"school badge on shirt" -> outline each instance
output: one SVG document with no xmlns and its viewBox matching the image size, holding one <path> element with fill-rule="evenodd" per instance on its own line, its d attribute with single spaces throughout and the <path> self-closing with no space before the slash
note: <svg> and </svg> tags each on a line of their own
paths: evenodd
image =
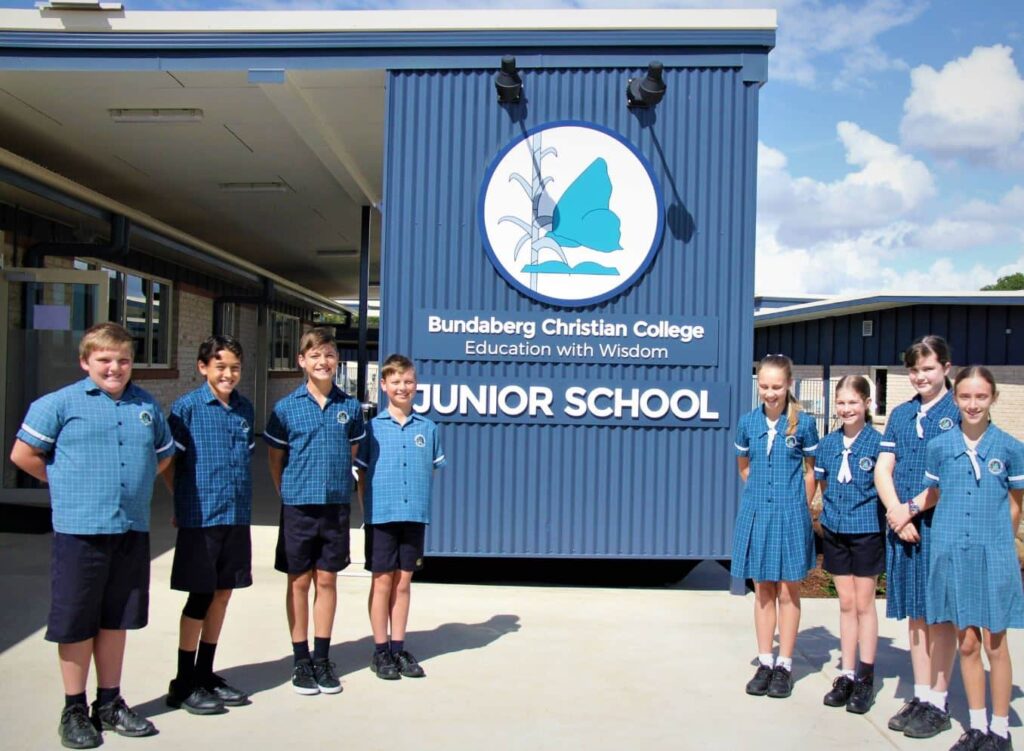
<svg viewBox="0 0 1024 751">
<path fill-rule="evenodd" d="M 796 448 L 797 444 L 797 437 L 794 435 L 786 436 L 785 441 L 786 446 L 791 449 Z"/>
<path fill-rule="evenodd" d="M 954 426 L 953 420 L 949 417 L 942 417 L 939 422 L 938 425 L 941 430 L 946 431 L 950 430 Z"/>
<path fill-rule="evenodd" d="M 345 425 L 350 420 L 349 416 L 347 412 L 343 410 L 340 410 L 337 416 L 337 420 L 339 424 Z"/>
<path fill-rule="evenodd" d="M 988 462 L 987 466 L 990 473 L 994 475 L 1000 475 L 1004 470 L 1004 464 L 1001 460 L 997 458 L 993 458 Z"/>
<path fill-rule="evenodd" d="M 863 471 L 867 472 L 872 470 L 874 466 L 874 460 L 870 457 L 862 457 L 858 463 L 859 468 Z"/>
<path fill-rule="evenodd" d="M 146 426 L 150 426 L 152 424 L 153 418 L 150 412 L 143 410 L 139 412 L 139 418 L 142 424 Z"/>
<path fill-rule="evenodd" d="M 425 447 L 426 443 L 425 436 L 421 434 L 417 434 L 414 438 L 414 442 L 417 447 L 421 448 Z"/>
</svg>

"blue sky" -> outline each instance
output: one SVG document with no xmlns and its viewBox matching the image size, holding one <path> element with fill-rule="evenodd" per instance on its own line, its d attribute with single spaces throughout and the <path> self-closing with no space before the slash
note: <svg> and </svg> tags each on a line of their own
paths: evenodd
<svg viewBox="0 0 1024 751">
<path fill-rule="evenodd" d="M 848 0 L 781 0 L 777 2 L 689 2 L 685 0 L 520 0 L 336 1 L 124 0 L 127 9 L 367 9 L 449 7 L 775 7 L 780 14 L 777 46 L 770 56 L 769 81 L 761 92 L 757 261 L 757 290 L 759 294 L 854 293 L 871 290 L 936 291 L 972 290 L 1024 268 L 1024 19 L 1021 0 Z M 0 7 L 31 7 L 31 0 L 0 0 Z"/>
</svg>

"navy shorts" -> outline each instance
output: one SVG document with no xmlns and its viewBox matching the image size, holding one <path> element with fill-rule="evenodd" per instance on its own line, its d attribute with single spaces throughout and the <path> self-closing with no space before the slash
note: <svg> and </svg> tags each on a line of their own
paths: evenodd
<svg viewBox="0 0 1024 751">
<path fill-rule="evenodd" d="M 365 569 L 375 573 L 383 573 L 398 570 L 413 572 L 422 569 L 424 552 L 425 524 L 416 522 L 392 522 L 382 524 L 365 526 Z"/>
<path fill-rule="evenodd" d="M 300 574 L 314 569 L 329 572 L 339 572 L 350 564 L 349 524 L 350 514 L 350 504 L 324 504 L 320 505 L 282 505 L 276 554 L 275 569 L 290 574 Z"/>
<path fill-rule="evenodd" d="M 883 573 L 886 569 L 885 536 L 880 532 L 858 534 L 833 532 L 822 525 L 823 547 L 823 569 L 834 575 L 848 575 L 868 577 Z"/>
<path fill-rule="evenodd" d="M 148 623 L 150 567 L 149 533 L 131 531 L 120 534 L 81 535 L 54 533 L 51 562 L 51 603 L 45 639 L 56 643 L 75 643 L 95 637 L 100 629 L 110 630 L 141 629 Z"/>
<path fill-rule="evenodd" d="M 250 525 L 217 525 L 209 527 L 178 529 L 171 575 L 171 588 L 179 591 L 199 593 L 211 593 L 217 590 L 244 588 L 252 585 L 251 563 L 252 559 Z"/>
</svg>

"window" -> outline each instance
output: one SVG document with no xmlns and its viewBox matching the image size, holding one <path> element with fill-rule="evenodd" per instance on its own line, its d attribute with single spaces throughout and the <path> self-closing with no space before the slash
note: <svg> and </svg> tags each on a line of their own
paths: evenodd
<svg viewBox="0 0 1024 751">
<path fill-rule="evenodd" d="M 236 303 L 221 303 L 220 327 L 219 334 L 232 336 L 238 339 L 240 328 L 240 305 Z"/>
<path fill-rule="evenodd" d="M 135 350 L 134 357 L 136 367 L 168 367 L 170 360 L 171 283 L 167 281 L 136 272 L 76 258 L 75 267 L 104 270 L 110 278 L 108 320 L 123 325 L 133 337 Z"/>
<path fill-rule="evenodd" d="M 293 370 L 297 368 L 297 352 L 300 326 L 298 318 L 284 314 L 273 312 L 271 316 L 271 335 L 268 368 L 272 370 Z"/>
</svg>

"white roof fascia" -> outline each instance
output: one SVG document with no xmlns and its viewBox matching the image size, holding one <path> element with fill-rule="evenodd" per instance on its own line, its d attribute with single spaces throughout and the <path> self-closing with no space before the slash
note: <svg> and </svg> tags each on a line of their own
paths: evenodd
<svg viewBox="0 0 1024 751">
<path fill-rule="evenodd" d="M 127 11 L 122 12 L 1 9 L 0 30 L 15 31 L 254 33 L 349 32 L 496 31 L 529 30 L 776 30 L 777 14 L 775 10 L 757 9 L 700 10 L 686 9 L 583 9 L 561 10 L 546 9 L 514 10 L 334 11 Z"/>
</svg>

